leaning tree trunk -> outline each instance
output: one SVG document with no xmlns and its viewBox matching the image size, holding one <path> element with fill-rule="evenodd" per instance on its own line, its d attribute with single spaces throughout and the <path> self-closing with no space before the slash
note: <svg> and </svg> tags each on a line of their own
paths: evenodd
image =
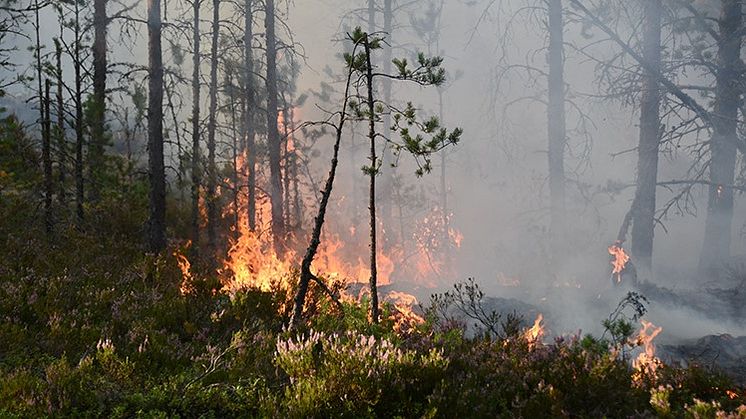
<svg viewBox="0 0 746 419">
<path fill-rule="evenodd" d="M 283 196 L 280 161 L 281 142 L 278 129 L 278 96 L 276 58 L 275 13 L 274 0 L 265 0 L 265 7 L 266 47 L 267 56 L 266 79 L 268 100 L 267 105 L 268 150 L 270 167 L 270 195 L 272 218 L 272 230 L 275 247 L 278 252 L 281 250 L 285 229 L 283 213 Z"/>
<path fill-rule="evenodd" d="M 149 83 L 148 106 L 148 140 L 149 162 L 150 196 L 149 209 L 150 213 L 149 226 L 149 247 L 152 252 L 159 253 L 166 247 L 165 219 L 166 197 L 163 134 L 162 130 L 163 112 L 163 71 L 161 41 L 161 30 L 162 26 L 159 0 L 148 0 L 147 6 L 148 22 Z"/>
<path fill-rule="evenodd" d="M 94 202 L 100 198 L 100 185 L 103 169 L 103 158 L 105 141 L 105 125 L 107 54 L 106 38 L 108 19 L 106 13 L 107 0 L 94 0 L 94 11 L 93 24 L 94 32 L 93 55 L 93 99 L 91 127 L 91 133 L 88 150 L 88 175 L 90 184 L 89 191 L 89 199 Z"/>
<path fill-rule="evenodd" d="M 331 161 L 331 167 L 326 180 L 319 205 L 317 216 L 316 215 L 310 242 L 303 259 L 301 265 L 300 277 L 298 287 L 294 299 L 293 309 L 290 324 L 290 328 L 295 328 L 301 323 L 302 319 L 303 308 L 309 284 L 312 279 L 317 279 L 311 271 L 311 266 L 319 247 L 322 229 L 325 221 L 325 216 L 335 179 L 338 162 L 339 149 L 347 116 L 347 111 L 349 96 L 350 83 L 354 68 L 348 67 L 347 81 L 346 82 L 343 102 L 339 116 L 339 122 L 336 128 L 336 137 L 333 149 L 333 155 Z M 317 281 L 321 285 L 321 281 Z"/>
<path fill-rule="evenodd" d="M 640 107 L 640 128 L 638 152 L 637 187 L 632 209 L 632 242 L 631 251 L 637 266 L 650 272 L 652 265 L 656 202 L 656 190 L 659 155 L 660 127 L 660 105 L 661 97 L 658 76 L 661 70 L 661 25 L 662 5 L 661 0 L 645 0 L 643 3 L 644 11 L 643 58 L 650 68 L 644 70 L 644 74 Z"/>
<path fill-rule="evenodd" d="M 377 286 L 377 239 L 375 187 L 375 178 L 377 173 L 378 161 L 376 153 L 375 106 L 373 95 L 373 75 L 371 61 L 370 39 L 367 34 L 364 42 L 366 61 L 367 104 L 369 115 L 369 131 L 368 135 L 370 143 L 369 192 L 370 234 L 370 278 L 369 282 L 371 298 L 370 316 L 372 324 L 378 323 L 379 312 Z"/>
<path fill-rule="evenodd" d="M 193 0 L 193 61 L 192 84 L 192 150 L 191 173 L 192 180 L 191 189 L 191 207 L 192 251 L 195 256 L 199 254 L 200 244 L 200 211 L 199 207 L 201 180 L 200 123 L 200 31 L 199 24 L 201 0 Z"/>
<path fill-rule="evenodd" d="M 206 203 L 207 209 L 207 228 L 209 259 L 212 263 L 215 257 L 217 237 L 217 220 L 218 216 L 216 191 L 217 185 L 217 179 L 215 155 L 216 146 L 215 141 L 216 134 L 217 100 L 218 45 L 219 31 L 219 10 L 220 0 L 213 0 L 213 14 L 212 31 L 210 84 L 209 89 L 210 100 L 209 104 L 208 127 L 208 139 L 207 144 L 208 154 Z"/>
<path fill-rule="evenodd" d="M 245 133 L 245 147 L 247 178 L 247 212 L 248 226 L 251 231 L 256 230 L 256 174 L 255 170 L 256 162 L 255 137 L 254 114 L 255 106 L 253 50 L 252 46 L 253 38 L 253 0 L 245 0 L 244 57 L 245 62 L 244 65 L 244 85 L 246 90 L 245 103 L 244 125 Z"/>
<path fill-rule="evenodd" d="M 562 0 L 548 0 L 549 44 L 548 58 L 549 64 L 548 87 L 548 154 L 550 201 L 550 228 L 552 253 L 555 258 L 561 257 L 561 242 L 564 237 L 566 212 L 565 205 L 565 186 L 564 153 L 566 144 L 565 107 L 564 66 L 563 47 L 563 9 Z"/>
<path fill-rule="evenodd" d="M 737 110 L 741 94 L 740 83 L 740 68 L 739 61 L 743 35 L 741 30 L 742 20 L 742 0 L 723 0 L 719 25 L 718 52 L 718 65 L 716 79 L 716 93 L 713 117 L 714 131 L 710 146 L 710 179 L 711 185 L 709 189 L 708 208 L 703 246 L 700 259 L 700 270 L 709 270 L 729 257 L 731 244 L 731 231 L 734 203 L 733 186 L 735 174 L 737 131 Z"/>
<path fill-rule="evenodd" d="M 84 165 L 83 158 L 83 146 L 84 142 L 83 125 L 82 73 L 82 66 L 80 30 L 80 3 L 75 1 L 75 22 L 74 26 L 75 42 L 74 49 L 75 95 L 75 122 L 76 144 L 75 174 L 76 194 L 76 212 L 78 225 L 81 226 L 84 218 L 84 184 L 83 169 Z"/>
</svg>

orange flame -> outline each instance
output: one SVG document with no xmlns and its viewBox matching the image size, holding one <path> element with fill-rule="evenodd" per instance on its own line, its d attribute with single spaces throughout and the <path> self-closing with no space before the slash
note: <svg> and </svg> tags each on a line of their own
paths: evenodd
<svg viewBox="0 0 746 419">
<path fill-rule="evenodd" d="M 192 278 L 191 268 L 191 264 L 187 257 L 184 255 L 180 249 L 176 249 L 173 254 L 176 259 L 177 263 L 182 275 L 182 279 L 180 287 L 180 294 L 185 295 L 191 293 L 194 289 Z M 185 248 L 189 248 L 191 244 L 191 241 L 188 241 L 185 246 Z"/>
<path fill-rule="evenodd" d="M 653 341 L 663 329 L 645 320 L 641 320 L 642 327 L 636 339 L 636 343 L 643 347 L 644 351 L 633 361 L 633 366 L 638 372 L 632 377 L 639 382 L 643 373 L 649 376 L 655 376 L 655 372 L 662 362 L 655 356 L 656 348 Z"/>
<path fill-rule="evenodd" d="M 621 283 L 622 277 L 622 273 L 630 259 L 629 255 L 625 252 L 620 241 L 616 241 L 613 245 L 609 246 L 608 251 L 614 258 L 611 262 L 613 268 L 612 273 L 615 276 L 617 283 Z"/>
<path fill-rule="evenodd" d="M 529 345 L 529 349 L 533 349 L 537 344 L 540 344 L 545 332 L 543 324 L 542 326 L 543 318 L 543 314 L 539 313 L 537 317 L 534 322 L 533 326 L 525 331 L 523 335 Z"/>
</svg>

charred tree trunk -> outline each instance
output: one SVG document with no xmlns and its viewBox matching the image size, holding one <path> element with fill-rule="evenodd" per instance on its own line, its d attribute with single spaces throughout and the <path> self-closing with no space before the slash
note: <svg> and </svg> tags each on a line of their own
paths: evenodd
<svg viewBox="0 0 746 419">
<path fill-rule="evenodd" d="M 107 68 L 107 47 L 106 43 L 108 19 L 106 13 L 107 0 L 94 0 L 94 9 L 93 24 L 94 32 L 93 55 L 93 99 L 91 128 L 91 135 L 89 140 L 88 155 L 89 199 L 95 203 L 100 197 L 100 189 L 101 175 L 103 171 L 104 147 L 106 142 L 105 135 L 106 82 Z"/>
<path fill-rule="evenodd" d="M 566 216 L 565 201 L 565 186 L 564 151 L 566 146 L 565 103 L 563 36 L 563 9 L 562 0 L 548 0 L 549 44 L 548 58 L 549 62 L 548 89 L 548 154 L 550 201 L 550 233 L 552 237 L 552 253 L 555 258 L 560 257 L 559 252 L 561 248 L 560 242 L 564 237 L 565 220 Z"/>
<path fill-rule="evenodd" d="M 218 51 L 219 25 L 219 10 L 220 0 L 213 0 L 212 42 L 211 47 L 209 99 L 208 132 L 207 150 L 208 149 L 206 202 L 207 210 L 207 230 L 209 259 L 212 263 L 215 257 L 217 236 L 216 238 L 217 218 L 218 220 L 216 189 L 217 187 L 217 179 L 215 155 L 216 143 L 217 91 Z"/>
<path fill-rule="evenodd" d="M 301 263 L 301 270 L 298 288 L 294 297 L 293 309 L 290 324 L 291 329 L 297 327 L 302 321 L 303 308 L 309 284 L 311 280 L 316 280 L 319 285 L 324 285 L 311 271 L 311 267 L 320 243 L 321 234 L 330 197 L 332 192 L 338 165 L 338 158 L 340 145 L 347 116 L 347 110 L 349 99 L 350 82 L 353 74 L 353 69 L 349 66 L 346 83 L 343 102 L 340 113 L 338 125 L 336 127 L 336 135 L 331 162 L 331 167 L 326 180 L 322 193 L 317 216 L 315 217 L 313 229 L 310 242 L 303 259 Z"/>
<path fill-rule="evenodd" d="M 161 41 L 161 33 L 162 25 L 159 0 L 147 0 L 148 25 L 149 78 L 148 83 L 149 92 L 148 97 L 148 139 L 150 194 L 149 247 L 153 253 L 160 253 L 166 246 L 165 218 L 166 202 L 166 192 L 163 137 L 162 127 L 163 117 L 163 71 Z"/>
<path fill-rule="evenodd" d="M 644 12 L 643 57 L 651 68 L 644 71 L 640 109 L 640 133 L 638 149 L 637 187 L 632 209 L 632 242 L 631 251 L 637 266 L 650 271 L 652 266 L 656 202 L 656 189 L 659 154 L 660 132 L 660 109 L 661 93 L 657 75 L 661 70 L 661 23 L 662 7 L 661 0 L 648 0 L 643 2 Z"/>
<path fill-rule="evenodd" d="M 377 236 L 376 213 L 375 180 L 378 170 L 378 161 L 376 153 L 375 106 L 373 94 L 373 75 L 371 61 L 371 52 L 369 35 L 366 35 L 364 42 L 366 61 L 367 104 L 369 115 L 369 131 L 368 135 L 370 143 L 369 192 L 370 232 L 370 278 L 369 282 L 371 297 L 370 315 L 372 324 L 378 323 L 379 312 L 378 308 L 377 279 Z"/>
<path fill-rule="evenodd" d="M 716 77 L 716 93 L 713 117 L 713 125 L 714 131 L 710 146 L 710 179 L 711 185 L 709 189 L 708 208 L 703 246 L 700 259 L 700 270 L 707 271 L 730 256 L 732 222 L 734 201 L 733 188 L 735 174 L 737 131 L 737 113 L 741 92 L 739 81 L 740 71 L 739 61 L 743 35 L 741 31 L 742 20 L 742 0 L 723 0 L 719 25 L 718 52 L 718 67 Z"/>
<path fill-rule="evenodd" d="M 45 230 L 48 237 L 52 234 L 54 224 L 52 210 L 53 182 L 51 151 L 51 116 L 50 109 L 51 97 L 50 93 L 51 85 L 51 81 L 46 78 L 44 100 L 44 108 L 43 112 L 44 116 L 43 122 L 42 145 L 42 154 L 44 178 L 44 206 Z"/>
<path fill-rule="evenodd" d="M 191 173 L 192 178 L 191 189 L 191 218 L 192 240 L 192 251 L 195 256 L 199 254 L 200 244 L 200 210 L 199 206 L 201 181 L 200 123 L 200 67 L 201 63 L 200 52 L 200 29 L 199 25 L 201 0 L 193 0 L 193 58 L 192 87 L 192 150 Z"/>
<path fill-rule="evenodd" d="M 61 63 L 62 57 L 62 44 L 61 39 L 55 40 L 56 70 L 56 77 L 57 89 L 56 93 L 57 109 L 57 122 L 55 132 L 55 137 L 57 144 L 57 151 L 58 179 L 59 183 L 58 198 L 61 207 L 65 208 L 66 202 L 66 190 L 65 186 L 66 180 L 66 172 L 67 148 L 65 138 L 64 104 L 63 89 L 62 65 Z"/>
<path fill-rule="evenodd" d="M 276 59 L 275 12 L 274 0 L 265 0 L 265 7 L 266 46 L 267 58 L 266 79 L 268 100 L 267 105 L 268 150 L 270 169 L 270 195 L 272 218 L 272 231 L 275 246 L 279 253 L 281 249 L 285 231 L 283 212 L 283 196 L 280 161 L 281 143 L 277 124 L 278 120 L 278 96 Z"/>
<path fill-rule="evenodd" d="M 83 158 L 83 145 L 84 141 L 83 130 L 83 110 L 82 87 L 82 73 L 80 27 L 80 6 L 79 2 L 75 2 L 75 19 L 74 30 L 75 38 L 74 51 L 75 92 L 75 121 L 76 143 L 75 177 L 76 189 L 76 212 L 78 225 L 81 226 L 84 218 L 84 184 L 83 169 L 84 165 Z"/>
<path fill-rule="evenodd" d="M 245 0 L 244 57 L 245 62 L 244 69 L 244 84 L 246 89 L 244 122 L 245 126 L 245 144 L 247 179 L 247 208 L 248 222 L 250 231 L 256 230 L 256 176 L 255 169 L 256 161 L 254 116 L 255 104 L 253 50 L 252 46 L 253 40 L 253 0 Z"/>
</svg>

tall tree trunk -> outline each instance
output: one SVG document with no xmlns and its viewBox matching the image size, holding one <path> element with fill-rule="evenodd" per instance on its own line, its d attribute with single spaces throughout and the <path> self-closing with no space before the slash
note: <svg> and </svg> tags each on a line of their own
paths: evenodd
<svg viewBox="0 0 746 419">
<path fill-rule="evenodd" d="M 163 117 L 163 71 L 161 41 L 161 33 L 162 25 L 160 9 L 160 0 L 148 0 L 147 6 L 148 22 L 149 82 L 148 109 L 148 139 L 149 161 L 150 196 L 149 245 L 151 252 L 158 253 L 166 247 L 165 217 L 166 203 L 166 192 L 163 137 L 162 127 Z"/>
<path fill-rule="evenodd" d="M 644 11 L 643 58 L 651 68 L 644 71 L 640 109 L 640 133 L 638 150 L 637 187 L 632 209 L 632 243 L 631 250 L 637 266 L 650 272 L 652 265 L 656 202 L 656 190 L 659 155 L 660 129 L 660 109 L 661 93 L 657 75 L 661 70 L 661 25 L 662 5 L 661 0 L 642 0 Z"/>
<path fill-rule="evenodd" d="M 83 110 L 82 87 L 82 66 L 80 28 L 80 3 L 75 1 L 75 19 L 74 30 L 75 38 L 74 51 L 75 93 L 75 116 L 76 148 L 75 172 L 76 194 L 76 212 L 78 225 L 81 226 L 84 218 L 84 184 L 83 169 L 84 165 L 83 156 L 83 145 L 84 141 L 83 130 Z"/>
<path fill-rule="evenodd" d="M 376 153 L 375 106 L 373 94 L 373 74 L 371 60 L 370 38 L 367 34 L 364 42 L 366 61 L 367 104 L 369 115 L 369 131 L 368 135 L 370 143 L 369 194 L 370 232 L 370 278 L 369 282 L 371 297 L 370 315 L 372 324 L 378 323 L 379 312 L 378 307 L 377 280 L 377 236 L 375 186 L 375 180 L 377 173 L 378 165 L 378 161 Z"/>
<path fill-rule="evenodd" d="M 62 66 L 61 62 L 62 58 L 62 43 L 61 38 L 55 40 L 56 69 L 56 77 L 57 89 L 56 93 L 57 109 L 57 122 L 55 132 L 55 137 L 57 144 L 57 158 L 59 187 L 58 194 L 58 199 L 61 207 L 65 208 L 66 202 L 66 190 L 65 186 L 66 180 L 66 171 L 67 149 L 65 137 L 65 131 L 63 85 Z"/>
<path fill-rule="evenodd" d="M 246 95 L 245 102 L 246 102 L 244 119 L 245 121 L 245 144 L 247 179 L 247 194 L 248 198 L 247 206 L 249 230 L 254 231 L 256 228 L 256 178 L 255 167 L 256 163 L 254 113 L 256 105 L 255 103 L 253 49 L 252 45 L 253 41 L 253 0 L 245 0 L 245 12 L 244 16 L 245 20 L 244 43 L 244 71 Z"/>
<path fill-rule="evenodd" d="M 737 111 L 741 93 L 739 82 L 740 68 L 739 61 L 743 35 L 741 31 L 742 19 L 742 0 L 723 0 L 719 25 L 718 54 L 718 66 L 716 78 L 716 93 L 713 118 L 714 131 L 710 146 L 710 182 L 708 208 L 703 246 L 700 259 L 700 270 L 708 271 L 730 256 L 731 232 L 734 202 L 733 187 L 735 173 L 737 130 Z"/>
<path fill-rule="evenodd" d="M 278 119 L 278 96 L 276 58 L 275 13 L 274 0 L 265 0 L 265 7 L 266 46 L 267 58 L 266 79 L 268 100 L 267 105 L 268 149 L 270 168 L 270 194 L 272 218 L 272 231 L 276 250 L 281 251 L 285 230 L 283 211 L 283 196 L 280 161 L 281 141 L 277 125 Z"/>
<path fill-rule="evenodd" d="M 379 189 L 380 217 L 384 223 L 392 225 L 388 230 L 395 231 L 393 227 L 393 200 L 399 201 L 400 194 L 393 193 L 394 183 L 394 178 L 396 174 L 396 168 L 392 166 L 393 160 L 393 156 L 390 147 L 384 147 L 382 158 L 382 165 L 385 169 L 382 174 L 382 181 Z M 383 0 L 383 30 L 389 44 L 393 44 L 393 13 L 392 4 L 393 0 Z M 382 65 L 384 74 L 391 74 L 392 70 L 392 48 L 384 48 L 382 52 Z M 391 104 L 392 88 L 392 80 L 385 76 L 381 82 L 384 100 L 386 103 Z M 390 138 L 392 133 L 391 128 L 391 118 L 388 112 L 383 115 L 383 122 L 382 133 L 386 138 Z M 385 248 L 393 243 L 392 237 L 386 235 L 383 239 L 382 244 Z M 400 231 L 399 241 L 403 241 L 404 237 L 404 232 Z M 402 219 L 399 226 L 403 225 Z"/>
<path fill-rule="evenodd" d="M 450 227 L 449 207 L 448 198 L 447 171 L 447 151 L 445 148 L 440 151 L 441 162 L 440 167 L 440 190 L 442 226 L 441 238 L 443 245 L 445 268 L 445 272 L 450 272 L 451 262 L 451 246 L 449 233 Z M 444 114 L 443 89 L 438 86 L 438 95 L 439 117 L 440 123 L 444 125 Z"/>
<path fill-rule="evenodd" d="M 93 55 L 93 102 L 91 128 L 91 135 L 89 140 L 88 155 L 89 198 L 93 202 L 97 201 L 100 196 L 101 176 L 103 172 L 103 161 L 104 147 L 106 142 L 105 135 L 106 82 L 107 68 L 107 47 L 106 43 L 108 19 L 106 12 L 107 0 L 94 0 L 94 11 L 93 22 L 94 32 Z"/>
<path fill-rule="evenodd" d="M 44 180 L 44 191 L 45 229 L 48 237 L 52 234 L 53 230 L 52 199 L 53 193 L 53 185 L 51 151 L 51 115 L 50 110 L 51 96 L 50 92 L 51 86 L 51 81 L 46 78 L 44 100 L 44 114 L 42 140 L 43 138 L 42 153 Z"/>
<path fill-rule="evenodd" d="M 200 121 L 200 67 L 201 63 L 200 54 L 200 29 L 199 25 L 201 0 L 192 0 L 193 10 L 193 61 L 192 84 L 192 150 L 191 173 L 192 178 L 191 189 L 191 206 L 192 250 L 194 256 L 199 255 L 200 243 L 200 211 L 199 206 L 201 181 Z"/>
<path fill-rule="evenodd" d="M 206 205 L 207 207 L 207 228 L 209 259 L 212 263 L 216 255 L 216 236 L 217 221 L 218 217 L 216 192 L 217 182 L 216 164 L 215 157 L 216 142 L 217 92 L 218 50 L 219 28 L 219 10 L 220 0 L 213 0 L 213 13 L 210 69 L 209 104 L 208 136 L 207 147 L 208 151 Z"/>
<path fill-rule="evenodd" d="M 552 253 L 555 258 L 560 257 L 561 241 L 564 237 L 565 217 L 565 186 L 564 153 L 566 142 L 565 111 L 564 63 L 563 44 L 563 9 L 562 0 L 548 0 L 549 39 L 548 114 L 548 154 L 550 201 L 550 228 Z"/>
</svg>

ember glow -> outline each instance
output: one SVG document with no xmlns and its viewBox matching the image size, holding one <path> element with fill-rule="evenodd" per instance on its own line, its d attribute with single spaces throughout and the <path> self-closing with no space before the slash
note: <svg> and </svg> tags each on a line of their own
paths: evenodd
<svg viewBox="0 0 746 419">
<path fill-rule="evenodd" d="M 608 251 L 610 255 L 614 258 L 611 262 L 613 268 L 612 273 L 617 283 L 621 283 L 622 279 L 622 273 L 630 259 L 629 255 L 624 250 L 620 241 L 616 241 L 613 245 L 609 246 Z"/>
</svg>

